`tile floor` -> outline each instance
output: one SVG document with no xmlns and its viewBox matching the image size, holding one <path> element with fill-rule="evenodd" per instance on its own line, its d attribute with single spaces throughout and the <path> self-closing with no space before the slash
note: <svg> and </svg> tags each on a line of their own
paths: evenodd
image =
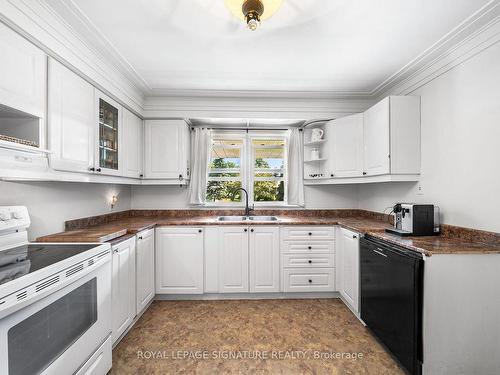
<svg viewBox="0 0 500 375">
<path fill-rule="evenodd" d="M 172 374 L 187 373 L 210 374 L 309 374 L 405 374 L 395 362 L 339 299 L 298 299 L 294 300 L 235 300 L 213 301 L 155 301 L 113 351 L 113 366 L 111 374 Z"/>
</svg>

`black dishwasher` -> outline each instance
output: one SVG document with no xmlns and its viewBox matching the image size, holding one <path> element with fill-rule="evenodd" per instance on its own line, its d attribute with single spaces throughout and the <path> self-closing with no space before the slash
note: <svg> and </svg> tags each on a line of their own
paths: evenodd
<svg viewBox="0 0 500 375">
<path fill-rule="evenodd" d="M 424 263 L 422 255 L 418 253 L 369 236 L 360 239 L 360 275 L 361 297 L 361 318 L 375 335 L 410 374 L 420 375 L 422 371 L 422 314 L 423 292 L 423 275 Z"/>
</svg>

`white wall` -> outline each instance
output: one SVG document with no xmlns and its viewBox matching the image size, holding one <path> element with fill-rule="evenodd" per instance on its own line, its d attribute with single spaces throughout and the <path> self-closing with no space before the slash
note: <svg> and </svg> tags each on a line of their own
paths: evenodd
<svg viewBox="0 0 500 375">
<path fill-rule="evenodd" d="M 60 183 L 54 182 L 50 183 L 40 182 L 32 183 L 0 182 L 0 205 L 24 205 L 28 207 L 32 222 L 29 232 L 30 240 L 43 235 L 64 231 L 64 224 L 66 220 L 126 210 L 130 209 L 131 195 L 131 190 L 129 186 L 82 183 Z M 118 195 L 118 203 L 112 211 L 109 202 L 113 195 Z"/>
<path fill-rule="evenodd" d="M 131 207 L 134 209 L 171 209 L 175 208 L 182 209 L 189 208 L 187 196 L 187 188 L 176 186 L 132 186 L 132 198 Z M 319 208 L 356 208 L 358 200 L 358 192 L 356 187 L 350 186 L 305 186 L 305 198 L 306 208 L 310 209 Z"/>
<path fill-rule="evenodd" d="M 433 203 L 441 207 L 442 223 L 500 232 L 500 220 L 498 212 L 500 205 L 500 44 L 497 43 L 428 83 L 412 92 L 411 95 L 420 95 L 422 107 L 422 162 L 420 183 L 373 184 L 361 187 L 359 191 L 359 207 L 371 210 L 381 211 L 397 202 Z M 418 192 L 420 184 L 422 195 Z"/>
</svg>

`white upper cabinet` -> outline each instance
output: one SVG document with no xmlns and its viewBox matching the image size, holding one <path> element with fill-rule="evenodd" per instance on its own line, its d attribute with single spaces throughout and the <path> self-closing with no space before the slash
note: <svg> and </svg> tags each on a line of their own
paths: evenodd
<svg viewBox="0 0 500 375">
<path fill-rule="evenodd" d="M 142 171 L 143 165 L 143 121 L 137 116 L 128 110 L 123 108 L 123 148 L 125 151 L 121 154 L 124 161 L 123 175 L 127 177 L 136 178 L 141 178 L 143 173 Z"/>
<path fill-rule="evenodd" d="M 122 108 L 120 104 L 104 94 L 96 90 L 95 101 L 95 105 L 97 116 L 97 123 L 95 126 L 97 133 L 97 143 L 95 160 L 96 160 L 95 172 L 99 174 L 112 175 L 121 175 L 123 169 L 121 153 L 127 152 L 127 150 L 122 150 Z"/>
<path fill-rule="evenodd" d="M 369 109 L 364 114 L 364 174 L 371 176 L 389 174 L 420 174 L 420 98 L 415 96 L 391 96 L 384 99 Z"/>
<path fill-rule="evenodd" d="M 46 79 L 46 64 L 47 58 L 44 52 L 5 25 L 0 22 L 0 49 L 1 53 L 0 64 L 0 105 L 7 106 L 32 115 L 36 117 L 44 118 L 45 109 Z"/>
<path fill-rule="evenodd" d="M 278 226 L 270 227 L 263 227 L 258 226 L 250 229 L 249 247 L 249 265 L 250 273 L 249 277 L 250 285 L 250 292 L 280 292 L 280 269 L 279 260 L 280 254 L 279 243 L 279 235 L 280 231 Z"/>
<path fill-rule="evenodd" d="M 388 97 L 369 109 L 364 114 L 364 173 L 369 176 L 373 175 L 390 174 L 390 145 L 389 141 L 390 131 L 390 102 Z"/>
<path fill-rule="evenodd" d="M 157 228 L 155 233 L 156 241 L 156 292 L 159 294 L 199 294 L 203 293 L 203 275 L 204 253 L 203 228 L 177 227 L 172 227 L 170 228 Z"/>
<path fill-rule="evenodd" d="M 50 156 L 51 168 L 58 170 L 77 172 L 87 172 L 94 167 L 95 141 L 95 127 L 94 89 L 90 84 L 55 60 L 49 58 L 48 73 L 48 147 L 53 152 Z"/>
<path fill-rule="evenodd" d="M 330 177 L 355 177 L 363 175 L 363 114 L 357 114 L 348 116 L 330 121 L 326 126 L 328 127 L 330 151 Z"/>
<path fill-rule="evenodd" d="M 147 179 L 167 179 L 181 181 L 189 178 L 189 128 L 184 120 L 145 120 L 145 164 L 144 177 Z"/>
<path fill-rule="evenodd" d="M 249 245 L 248 242 L 248 228 L 237 226 L 235 227 L 225 227 L 221 229 L 219 248 L 219 291 L 222 293 L 240 293 L 249 291 L 248 252 Z"/>
</svg>

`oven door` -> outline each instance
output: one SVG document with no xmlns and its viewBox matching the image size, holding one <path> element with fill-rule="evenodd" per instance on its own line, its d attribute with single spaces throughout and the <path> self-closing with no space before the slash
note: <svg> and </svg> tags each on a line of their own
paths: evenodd
<svg viewBox="0 0 500 375">
<path fill-rule="evenodd" d="M 107 261 L 91 272 L 67 286 L 0 320 L 0 374 L 10 375 L 33 374 L 73 374 L 84 364 L 101 345 L 111 333 L 111 304 L 110 300 L 111 280 L 111 263 Z"/>
</svg>

